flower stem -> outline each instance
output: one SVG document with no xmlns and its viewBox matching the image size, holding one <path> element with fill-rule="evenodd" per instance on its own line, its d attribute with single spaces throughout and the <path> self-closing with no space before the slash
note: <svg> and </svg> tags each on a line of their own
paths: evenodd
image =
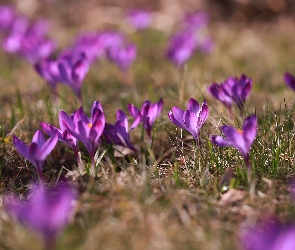
<svg viewBox="0 0 295 250">
<path fill-rule="evenodd" d="M 252 178 L 252 168 L 251 168 L 249 155 L 245 155 L 247 156 L 244 156 L 244 160 L 247 172 L 247 176 L 249 187 L 251 186 Z"/>
<path fill-rule="evenodd" d="M 93 177 L 96 177 L 96 169 L 94 156 L 91 156 L 91 172 Z"/>
</svg>

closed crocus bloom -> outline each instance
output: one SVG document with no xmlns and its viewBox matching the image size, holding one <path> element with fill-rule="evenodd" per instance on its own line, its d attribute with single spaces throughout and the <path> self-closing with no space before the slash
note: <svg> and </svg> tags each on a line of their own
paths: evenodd
<svg viewBox="0 0 295 250">
<path fill-rule="evenodd" d="M 209 113 L 209 110 L 206 101 L 204 101 L 200 108 L 199 104 L 195 99 L 191 98 L 188 104 L 188 109 L 184 111 L 178 107 L 174 107 L 171 109 L 173 110 L 168 113 L 169 120 L 177 126 L 183 129 L 188 131 L 194 138 L 197 144 L 199 143 L 199 139 L 201 127 L 202 127 L 208 117 Z"/>
<path fill-rule="evenodd" d="M 122 110 L 118 110 L 116 115 L 117 119 L 116 123 L 114 125 L 108 124 L 106 124 L 104 131 L 104 137 L 107 142 L 107 143 L 111 144 L 118 145 L 129 148 L 130 149 L 136 151 L 135 147 L 133 145 L 130 140 L 130 131 L 136 127 L 139 123 L 141 119 L 140 120 L 140 116 L 137 116 L 130 129 L 129 130 L 128 119 L 126 115 Z"/>
<path fill-rule="evenodd" d="M 140 118 L 144 128 L 146 131 L 150 139 L 151 139 L 152 135 L 151 135 L 153 123 L 154 123 L 156 119 L 160 114 L 162 110 L 163 106 L 163 99 L 161 98 L 158 102 L 152 103 L 148 100 L 143 103 L 141 109 L 142 110 L 137 109 L 134 105 L 130 104 L 128 104 L 128 109 L 129 113 L 133 116 L 136 122 L 139 116 Z M 134 127 L 134 123 L 131 127 L 132 128 Z"/>
<path fill-rule="evenodd" d="M 284 74 L 284 78 L 286 85 L 294 91 L 295 91 L 295 77 L 291 74 L 287 72 Z"/>
<path fill-rule="evenodd" d="M 45 242 L 46 249 L 53 249 L 57 235 L 67 224 L 70 216 L 73 210 L 73 203 L 75 200 L 76 195 L 74 190 L 68 185 L 63 183 L 51 188 L 46 188 L 44 185 L 34 186 L 27 201 L 22 201 L 14 197 L 9 197 L 6 199 L 4 204 L 7 209 L 7 211 L 11 216 L 15 217 L 17 221 L 42 235 Z"/>
<path fill-rule="evenodd" d="M 76 55 L 70 51 L 66 52 L 60 56 L 57 60 L 58 67 L 60 75 L 60 81 L 65 84 L 69 86 L 74 92 L 79 99 L 82 100 L 82 85 L 83 81 L 87 74 L 89 70 L 90 64 L 84 53 L 83 53 Z"/>
<path fill-rule="evenodd" d="M 29 146 L 28 146 L 16 136 L 13 137 L 13 141 L 15 146 L 20 154 L 32 163 L 35 167 L 38 173 L 39 179 L 41 180 L 43 179 L 42 172 L 44 162 L 46 158 L 51 152 L 54 148 L 58 140 L 58 135 L 55 131 L 50 138 L 46 141 L 44 135 L 41 130 L 37 130 L 33 137 L 32 142 Z"/>
</svg>

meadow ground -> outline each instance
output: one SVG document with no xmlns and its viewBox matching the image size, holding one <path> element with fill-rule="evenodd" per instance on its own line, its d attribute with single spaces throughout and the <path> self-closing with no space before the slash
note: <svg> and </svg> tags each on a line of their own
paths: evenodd
<svg viewBox="0 0 295 250">
<path fill-rule="evenodd" d="M 98 177 L 93 179 L 87 175 L 75 176 L 76 162 L 72 154 L 64 144 L 59 142 L 46 161 L 44 169 L 45 181 L 52 184 L 59 178 L 69 180 L 80 192 L 74 216 L 64 232 L 60 234 L 56 249 L 240 249 L 241 237 L 246 230 L 265 218 L 276 217 L 283 222 L 295 221 L 295 201 L 290 192 L 295 175 L 294 110 L 294 92 L 286 86 L 282 77 L 286 71 L 295 74 L 295 21 L 286 15 L 267 22 L 237 23 L 214 20 L 209 24 L 208 31 L 213 37 L 215 44 L 214 50 L 209 54 L 196 53 L 180 70 L 165 58 L 164 52 L 172 25 L 168 23 L 136 33 L 118 20 L 104 20 L 102 15 L 106 13 L 75 0 L 73 5 L 64 5 L 53 2 L 54 7 L 30 13 L 24 5 L 23 10 L 33 16 L 46 17 L 51 25 L 50 35 L 57 40 L 61 47 L 72 43 L 72 39 L 80 32 L 109 27 L 126 32 L 128 39 L 138 45 L 138 56 L 131 68 L 129 84 L 124 84 L 120 70 L 105 60 L 95 63 L 83 82 L 83 109 L 89 114 L 93 101 L 97 100 L 101 102 L 108 122 L 115 122 L 115 114 L 118 109 L 127 110 L 127 104 L 132 103 L 139 107 L 146 100 L 157 101 L 163 97 L 164 107 L 154 126 L 152 148 L 142 140 L 142 131 L 138 128 L 132 132 L 132 142 L 141 146 L 142 154 L 113 158 L 106 152 L 98 163 Z M 1 197 L 13 192 L 24 198 L 36 174 L 34 167 L 17 152 L 10 137 L 13 133 L 29 144 L 41 121 L 57 125 L 60 109 L 70 113 L 79 108 L 80 103 L 67 86 L 58 86 L 59 100 L 52 98 L 48 85 L 36 73 L 31 64 L 20 58 L 0 51 L 0 121 L 2 138 L 0 146 L 0 187 Z M 220 148 L 210 143 L 209 136 L 213 134 L 221 134 L 219 127 L 225 123 L 239 128 L 246 117 L 254 112 L 258 118 L 258 133 L 250 152 L 250 159 L 255 178 L 249 187 L 243 160 L 238 151 L 232 148 Z M 246 103 L 243 116 L 235 109 L 231 118 L 228 114 L 228 110 L 207 92 L 207 87 L 214 81 L 219 83 L 231 76 L 239 76 L 244 74 L 253 79 L 253 89 Z M 169 121 L 167 114 L 174 105 L 185 109 L 190 98 L 201 102 L 206 98 L 210 112 L 209 117 L 201 131 L 200 145 L 196 147 L 189 133 L 182 131 Z M 0 206 L 0 249 L 41 249 L 42 241 L 32 232 L 14 222 Z M 83 159 L 87 162 L 88 154 L 81 144 Z M 106 9 L 112 13 L 121 13 L 119 7 Z M 74 17 L 78 7 L 81 11 Z"/>
</svg>

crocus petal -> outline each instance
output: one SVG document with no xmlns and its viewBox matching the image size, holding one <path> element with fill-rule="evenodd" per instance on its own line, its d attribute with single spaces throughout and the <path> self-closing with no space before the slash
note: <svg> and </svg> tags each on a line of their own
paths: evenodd
<svg viewBox="0 0 295 250">
<path fill-rule="evenodd" d="M 85 123 L 82 121 L 78 121 L 77 126 L 77 130 L 79 137 L 78 135 L 78 139 L 84 142 L 87 142 L 88 140 L 89 135 L 90 131 L 90 127 L 89 124 Z"/>
<path fill-rule="evenodd" d="M 67 127 L 70 128 L 71 131 L 75 131 L 75 126 L 72 120 L 64 111 L 60 111 L 59 118 L 59 125 L 62 131 L 66 130 L 66 128 L 65 124 L 67 124 Z"/>
<path fill-rule="evenodd" d="M 37 130 L 34 135 L 32 141 L 34 143 L 35 143 L 40 146 L 44 144 L 45 140 L 45 138 L 43 132 L 41 130 Z"/>
<path fill-rule="evenodd" d="M 221 127 L 221 129 L 222 131 L 231 145 L 233 147 L 237 148 L 244 156 L 247 155 L 250 148 L 246 145 L 245 140 L 243 136 L 243 132 L 240 133 L 234 128 L 231 126 L 225 125 Z"/>
<path fill-rule="evenodd" d="M 222 137 L 220 136 L 212 135 L 210 138 L 211 142 L 216 145 L 222 147 L 228 146 L 232 146 L 231 143 L 230 143 Z"/>
<path fill-rule="evenodd" d="M 128 104 L 127 107 L 129 114 L 135 118 L 136 119 L 140 113 L 139 109 L 137 109 L 134 105 L 130 104 Z"/>
<path fill-rule="evenodd" d="M 49 136 L 52 137 L 55 131 L 57 133 L 59 138 L 62 139 L 62 132 L 57 128 L 51 125 L 44 122 L 40 122 L 40 125 L 45 133 Z"/>
<path fill-rule="evenodd" d="M 75 125 L 76 126 L 77 126 L 77 122 L 80 121 L 82 121 L 87 124 L 91 124 L 92 122 L 92 120 L 88 117 L 86 116 L 84 112 L 83 107 L 80 107 L 74 114 L 73 121 Z"/>
<path fill-rule="evenodd" d="M 154 103 L 157 104 L 157 110 L 156 117 L 159 116 L 159 115 L 161 112 L 163 108 L 164 102 L 162 98 L 161 98 L 158 103 Z"/>
<path fill-rule="evenodd" d="M 203 125 L 204 123 L 207 119 L 209 115 L 209 109 L 205 100 L 202 105 L 200 111 L 199 109 L 198 118 L 199 126 Z"/>
<path fill-rule="evenodd" d="M 43 165 L 43 160 L 40 154 L 40 151 L 37 143 L 31 143 L 29 147 L 28 148 L 28 152 L 27 159 L 34 165 L 38 172 L 39 173 L 43 172 L 42 171 Z"/>
<path fill-rule="evenodd" d="M 136 117 L 133 123 L 130 128 L 130 131 L 134 129 L 134 128 L 138 126 L 142 119 L 140 115 Z"/>
<path fill-rule="evenodd" d="M 186 128 L 193 136 L 195 140 L 198 139 L 199 134 L 200 130 L 199 124 L 198 121 L 198 117 L 195 113 L 188 110 L 184 112 L 183 117 L 184 123 Z"/>
<path fill-rule="evenodd" d="M 94 116 L 98 109 L 99 110 L 103 111 L 103 110 L 102 106 L 99 101 L 95 101 L 92 106 L 91 115 L 93 118 Z"/>
<path fill-rule="evenodd" d="M 28 156 L 28 146 L 22 141 L 20 139 L 14 135 L 13 138 L 13 142 L 18 151 L 23 157 L 27 158 Z"/>
<path fill-rule="evenodd" d="M 254 141 L 256 136 L 257 130 L 257 120 L 256 115 L 252 115 L 248 117 L 247 117 L 244 122 L 243 127 L 243 134 L 245 139 L 250 146 Z"/>
<path fill-rule="evenodd" d="M 200 106 L 199 108 L 199 104 L 195 99 L 191 98 L 189 101 L 188 106 L 188 110 L 194 112 L 196 114 L 198 113 Z"/>
<path fill-rule="evenodd" d="M 286 85 L 292 89 L 294 92 L 295 90 L 295 77 L 291 74 L 287 72 L 284 74 L 284 79 L 286 83 Z"/>
<path fill-rule="evenodd" d="M 72 76 L 73 82 L 75 87 L 80 88 L 82 82 L 89 70 L 89 65 L 87 61 L 85 60 L 79 60 L 73 65 Z"/>
<path fill-rule="evenodd" d="M 116 118 L 118 122 L 119 120 L 124 126 L 126 130 L 127 133 L 128 130 L 128 120 L 126 114 L 125 115 L 124 111 L 120 110 L 118 110 L 116 114 Z"/>
<path fill-rule="evenodd" d="M 48 139 L 43 145 L 40 149 L 40 159 L 44 159 L 49 155 L 56 145 L 58 140 L 58 136 L 57 132 L 54 132 L 53 136 Z"/>
<path fill-rule="evenodd" d="M 71 69 L 70 69 L 67 61 L 60 59 L 58 62 L 58 66 L 59 72 L 61 79 L 60 79 L 62 83 L 67 84 L 71 81 Z"/>
<path fill-rule="evenodd" d="M 98 119 L 92 126 L 89 133 L 89 139 L 92 141 L 97 143 L 99 139 L 103 132 L 104 128 L 105 125 L 100 121 Z"/>
<path fill-rule="evenodd" d="M 173 123 L 177 126 L 183 129 L 186 129 L 186 127 L 184 123 L 183 118 L 184 111 L 177 107 L 173 107 L 172 109 L 173 110 L 168 113 L 168 116 L 172 123 Z"/>
</svg>

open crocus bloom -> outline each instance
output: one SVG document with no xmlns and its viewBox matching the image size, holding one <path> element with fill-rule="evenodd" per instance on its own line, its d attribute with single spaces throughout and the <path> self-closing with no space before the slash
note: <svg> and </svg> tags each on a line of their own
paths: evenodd
<svg viewBox="0 0 295 250">
<path fill-rule="evenodd" d="M 72 117 L 68 116 L 63 110 L 60 114 L 61 124 L 70 134 L 83 143 L 86 147 L 90 155 L 90 158 L 92 162 L 92 174 L 95 175 L 95 167 L 94 158 L 97 147 L 101 141 L 101 136 L 103 132 L 105 125 L 105 118 L 101 104 L 97 100 L 93 104 L 91 114 L 91 118 L 85 115 L 82 107 L 79 108 L 79 110 L 75 111 Z"/>
<path fill-rule="evenodd" d="M 238 149 L 243 156 L 244 158 L 248 158 L 249 153 L 251 146 L 255 139 L 257 131 L 257 119 L 255 115 L 250 115 L 252 116 L 247 117 L 244 122 L 242 128 L 242 130 L 238 130 L 229 125 L 225 125 L 221 127 L 222 132 L 223 132 L 226 137 L 227 138 L 224 138 L 220 136 L 212 135 L 210 139 L 214 144 L 222 147 L 227 146 L 229 146 Z"/>
<path fill-rule="evenodd" d="M 191 98 L 188 104 L 188 110 L 185 111 L 177 107 L 173 107 L 172 109 L 173 110 L 168 113 L 169 120 L 177 126 L 191 133 L 195 140 L 197 144 L 199 139 L 200 131 L 202 126 L 205 122 L 208 117 L 209 113 L 209 109 L 205 100 L 200 108 L 199 104 L 195 99 Z"/>
<path fill-rule="evenodd" d="M 101 104 L 97 101 L 95 101 L 92 107 L 92 113 L 91 118 L 87 117 L 84 112 L 81 106 L 74 114 L 72 118 L 68 116 L 65 112 L 61 111 L 60 115 L 62 120 L 61 124 L 70 134 L 79 140 L 84 143 L 90 154 L 93 158 L 95 153 L 96 148 L 100 141 L 100 137 L 104 129 L 105 123 L 105 118 Z"/>
<path fill-rule="evenodd" d="M 75 201 L 75 191 L 67 184 L 63 183 L 51 188 L 47 188 L 43 185 L 35 186 L 31 192 L 27 201 L 25 202 L 13 197 L 9 197 L 6 199 L 5 206 L 9 214 L 13 216 L 22 224 L 34 230 L 42 235 L 44 239 L 48 249 L 52 249 L 48 246 L 54 247 L 54 243 L 57 233 L 65 227 L 73 209 L 73 201 Z"/>
<path fill-rule="evenodd" d="M 21 155 L 31 162 L 35 167 L 38 173 L 40 179 L 42 179 L 42 171 L 45 159 L 51 152 L 54 148 L 58 140 L 58 135 L 55 131 L 52 135 L 46 142 L 44 136 L 44 135 L 41 130 L 37 130 L 33 137 L 32 142 L 29 146 L 28 146 L 16 136 L 13 136 L 13 141 L 15 146 Z"/>
</svg>

